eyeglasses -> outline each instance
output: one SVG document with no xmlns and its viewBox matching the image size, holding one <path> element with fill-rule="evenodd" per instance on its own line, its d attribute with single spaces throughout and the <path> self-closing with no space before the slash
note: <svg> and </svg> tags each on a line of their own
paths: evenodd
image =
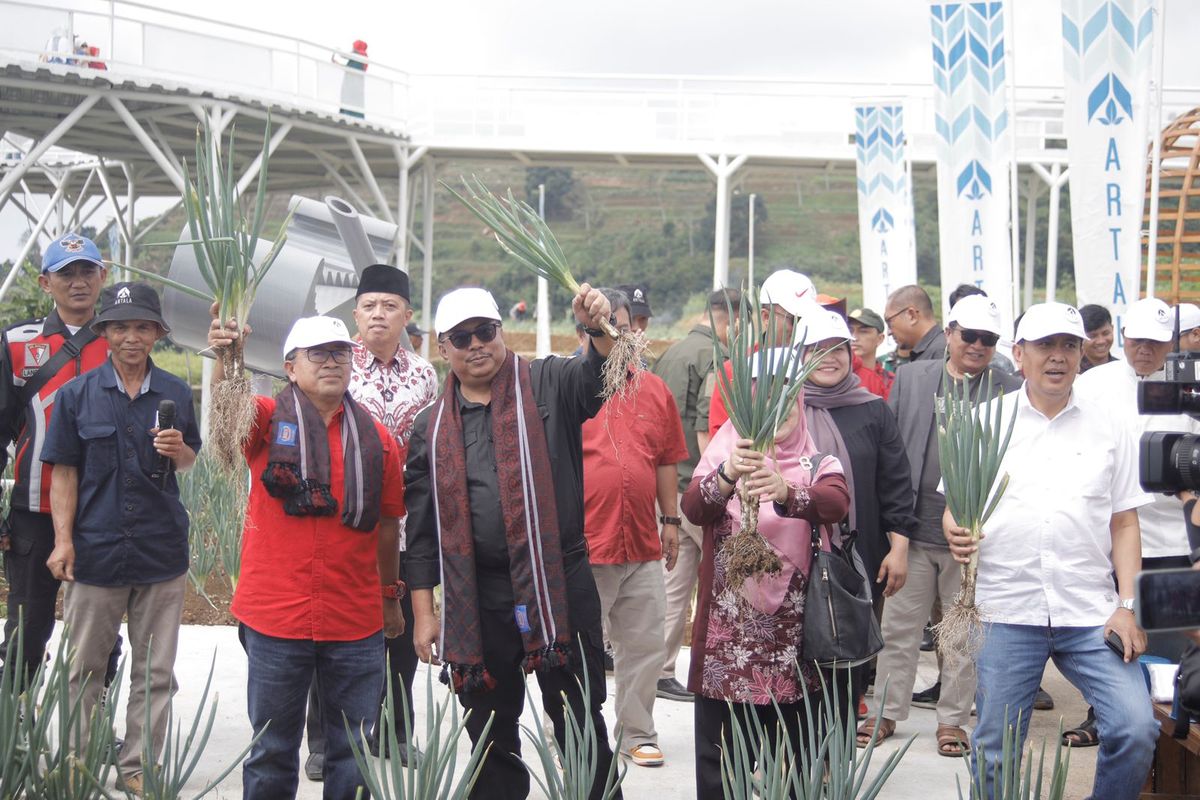
<svg viewBox="0 0 1200 800">
<path fill-rule="evenodd" d="M 462 350 L 469 347 L 473 337 L 478 339 L 480 343 L 485 344 L 493 341 L 501 327 L 501 322 L 487 322 L 472 330 L 452 332 L 440 337 L 440 341 L 448 341 L 455 349 Z"/>
<path fill-rule="evenodd" d="M 968 329 L 958 328 L 959 334 L 964 343 L 970 345 L 979 342 L 985 347 L 995 347 L 1000 339 L 999 335 L 992 333 Z"/>
<path fill-rule="evenodd" d="M 890 326 L 893 320 L 897 317 L 911 309 L 911 306 L 900 309 L 889 316 L 885 316 L 885 324 Z"/>
<path fill-rule="evenodd" d="M 335 363 L 345 365 L 351 362 L 352 354 L 352 350 L 344 348 L 331 350 L 325 349 L 312 349 L 310 348 L 305 350 L 306 358 L 311 362 L 317 364 L 324 364 L 332 357 Z"/>
</svg>

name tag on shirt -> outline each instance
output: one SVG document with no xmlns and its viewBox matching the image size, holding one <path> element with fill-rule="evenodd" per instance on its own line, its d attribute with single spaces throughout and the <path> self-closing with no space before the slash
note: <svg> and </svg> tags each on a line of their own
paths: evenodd
<svg viewBox="0 0 1200 800">
<path fill-rule="evenodd" d="M 298 430 L 298 424 L 287 422 L 278 422 L 276 429 L 275 443 L 279 445 L 288 446 L 297 446 Z"/>
</svg>

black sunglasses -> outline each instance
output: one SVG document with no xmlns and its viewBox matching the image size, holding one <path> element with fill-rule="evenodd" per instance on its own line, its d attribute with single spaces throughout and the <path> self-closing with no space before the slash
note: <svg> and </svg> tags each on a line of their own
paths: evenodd
<svg viewBox="0 0 1200 800">
<path fill-rule="evenodd" d="M 485 344 L 494 340 L 501 326 L 501 322 L 485 322 L 473 330 L 451 332 L 441 337 L 441 341 L 449 341 L 454 348 L 460 350 L 467 349 L 470 345 L 472 337 L 477 338 L 481 343 Z"/>
<path fill-rule="evenodd" d="M 998 334 L 968 329 L 959 328 L 959 335 L 964 343 L 970 345 L 979 342 L 986 347 L 995 347 L 1000 339 Z"/>
</svg>

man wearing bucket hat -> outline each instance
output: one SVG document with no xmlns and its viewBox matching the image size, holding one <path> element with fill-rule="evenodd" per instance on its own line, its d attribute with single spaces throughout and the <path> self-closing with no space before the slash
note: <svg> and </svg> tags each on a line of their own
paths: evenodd
<svg viewBox="0 0 1200 800">
<path fill-rule="evenodd" d="M 1044 303 L 1029 307 L 1018 326 L 1014 354 L 1026 380 L 1023 388 L 1000 399 L 1003 427 L 1016 418 L 1000 471 L 1010 479 L 978 543 L 946 512 L 945 536 L 957 560 L 964 563 L 978 551 L 977 605 L 986 622 L 978 655 L 977 723 L 972 738 L 976 757 L 982 747 L 989 763 L 980 767 L 986 777 L 990 798 L 994 764 L 1001 755 L 1005 726 L 1021 720 L 1015 747 L 1024 747 L 1033 700 L 1047 660 L 1052 659 L 1095 709 L 1100 738 L 1092 796 L 1115 800 L 1137 799 L 1151 764 L 1158 734 L 1146 684 L 1136 660 L 1147 640 L 1133 617 L 1133 583 L 1141 564 L 1138 508 L 1152 501 L 1138 483 L 1137 447 L 1130 428 L 1114 418 L 1103 406 L 1074 388 L 1086 333 L 1078 310 L 1062 303 Z M 1122 654 L 1115 655 L 1104 640 L 1113 634 Z"/>
<path fill-rule="evenodd" d="M 168 333 L 156 292 L 144 283 L 119 283 L 104 289 L 100 312 L 89 325 L 109 343 L 110 359 L 59 390 L 41 459 L 52 466 L 51 504 L 56 543 L 46 563 L 55 579 L 68 582 L 63 614 L 74 655 L 70 670 L 71 701 L 82 697 L 81 719 L 87 719 L 104 689 L 101 680 L 123 619 L 127 614 L 131 651 L 131 688 L 126 711 L 126 737 L 118 761 L 120 787 L 140 795 L 142 770 L 143 739 L 150 737 L 150 753 L 158 754 L 165 739 L 170 697 L 174 689 L 173 671 L 188 570 L 188 515 L 181 503 L 174 472 L 191 468 L 201 444 L 188 384 L 154 365 L 149 355 L 158 339 Z M 170 405 L 175 417 L 169 426 L 165 420 Z M 152 730 L 142 729 L 147 717 Z"/>
<path fill-rule="evenodd" d="M 352 800 L 362 782 L 351 748 L 351 738 L 364 751 L 363 733 L 376 719 L 383 682 L 384 638 L 398 635 L 403 625 L 399 602 L 405 588 L 398 578 L 398 523 L 404 512 L 402 470 L 397 439 L 349 394 L 353 342 L 342 320 L 320 316 L 297 319 L 285 341 L 282 354 L 288 385 L 274 398 L 254 396 L 253 421 L 244 452 L 252 479 L 243 538 L 241 573 L 230 610 L 240 622 L 240 637 L 248 659 L 248 714 L 254 731 L 261 734 L 243 765 L 243 797 L 269 799 L 296 796 L 308 688 L 315 680 L 320 698 L 325 741 L 323 797 Z M 214 314 L 208 337 L 210 347 L 241 346 L 243 334 L 221 326 Z M 213 374 L 214 386 L 225 378 L 219 366 Z"/>
<path fill-rule="evenodd" d="M 907 582 L 884 604 L 882 624 L 885 645 L 877 660 L 877 686 L 889 679 L 887 701 L 859 729 L 858 745 L 865 746 L 871 739 L 882 740 L 894 735 L 898 723 L 908 720 L 923 628 L 937 599 L 948 609 L 958 592 L 960 571 L 946 545 L 941 526 L 945 500 L 938 488 L 942 477 L 934 405 L 944 392 L 943 379 L 945 371 L 955 380 L 966 377 L 973 397 L 990 377 L 994 391 L 1015 392 L 1021 380 L 989 366 L 1003 326 L 997 305 L 982 294 L 963 297 L 950 311 L 944 337 L 948 359 L 922 359 L 900 366 L 888 402 L 895 414 L 909 460 L 918 526 L 909 535 Z M 936 745 L 939 756 L 962 757 L 968 749 L 964 727 L 969 723 L 975 680 L 973 667 L 967 658 L 943 656 L 940 669 Z"/>
<path fill-rule="evenodd" d="M 385 263 L 366 267 L 360 277 L 353 314 L 359 340 L 353 343 L 352 369 L 349 390 L 351 396 L 391 433 L 398 446 L 402 463 L 416 413 L 435 398 L 437 389 L 436 374 L 432 366 L 417 354 L 402 347 L 402 335 L 412 316 L 409 300 L 409 276 L 401 270 Z M 396 755 L 406 765 L 419 755 L 414 743 L 407 743 L 405 720 L 413 724 L 412 686 L 417 661 L 412 639 L 412 612 L 410 599 L 407 595 L 399 601 L 405 624 L 402 635 L 386 640 L 386 663 L 390 666 L 393 689 L 393 717 L 396 721 L 399 751 Z M 318 691 L 315 684 L 310 692 L 307 737 L 310 754 L 304 765 L 306 778 L 318 781 L 323 779 L 324 729 Z M 388 752 L 387 742 L 377 720 L 368 738 L 368 747 L 373 753 Z M 399 578 L 403 580 L 404 523 L 401 519 L 400 537 L 401 561 Z"/>
<path fill-rule="evenodd" d="M 27 681 L 45 659 L 45 647 L 53 632 L 59 584 L 45 564 L 55 541 L 50 509 L 52 467 L 41 462 L 41 449 L 59 388 L 71 379 L 104 363 L 108 356 L 108 342 L 89 327 L 107 273 L 94 242 L 72 233 L 52 243 L 44 252 L 38 287 L 52 298 L 55 306 L 45 318 L 22 321 L 7 328 L 0 343 L 0 472 L 7 465 L 9 444 L 14 444 L 17 456 L 13 463 L 14 485 L 9 495 L 11 509 L 0 528 L 0 549 L 4 549 L 5 574 L 9 584 L 8 611 L 0 657 L 5 659 L 15 642 L 19 618 L 23 620 L 23 657 Z M 110 679 L 115 673 L 117 658 L 112 658 Z"/>
<path fill-rule="evenodd" d="M 612 313 L 607 297 L 584 283 L 572 302 L 574 315 L 593 341 L 583 356 L 572 358 L 549 357 L 527 362 L 505 347 L 500 313 L 492 294 L 481 288 L 458 288 L 440 299 L 434 321 L 441 354 L 451 370 L 439 398 L 416 418 L 407 462 L 408 546 L 406 566 L 413 593 L 416 649 L 423 662 L 444 664 L 443 675 L 470 713 L 465 725 L 475 746 L 491 746 L 470 796 L 490 800 L 523 800 L 529 793 L 530 775 L 520 757 L 519 722 L 525 699 L 525 675 L 534 672 L 561 751 L 565 738 L 564 696 L 580 726 L 591 726 L 597 749 L 596 776 L 589 796 L 600 800 L 613 756 L 601 710 L 605 692 L 600 600 L 589 563 L 584 535 L 581 429 L 601 409 L 601 369 L 615 343 L 598 328 Z M 433 588 L 440 584 L 443 592 L 441 621 L 434 612 Z M 591 703 L 586 707 L 581 687 L 587 673 Z"/>
</svg>

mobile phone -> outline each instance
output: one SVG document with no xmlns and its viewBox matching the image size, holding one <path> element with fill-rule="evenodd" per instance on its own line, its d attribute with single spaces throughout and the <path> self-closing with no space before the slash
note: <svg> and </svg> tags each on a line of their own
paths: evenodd
<svg viewBox="0 0 1200 800">
<path fill-rule="evenodd" d="M 1140 572 L 1135 578 L 1135 611 L 1139 626 L 1148 631 L 1176 631 L 1200 628 L 1200 571 L 1187 568 Z"/>
<path fill-rule="evenodd" d="M 1125 655 L 1125 647 L 1122 639 L 1115 631 L 1111 631 L 1105 638 L 1105 644 L 1116 654 L 1123 659 Z"/>
</svg>

